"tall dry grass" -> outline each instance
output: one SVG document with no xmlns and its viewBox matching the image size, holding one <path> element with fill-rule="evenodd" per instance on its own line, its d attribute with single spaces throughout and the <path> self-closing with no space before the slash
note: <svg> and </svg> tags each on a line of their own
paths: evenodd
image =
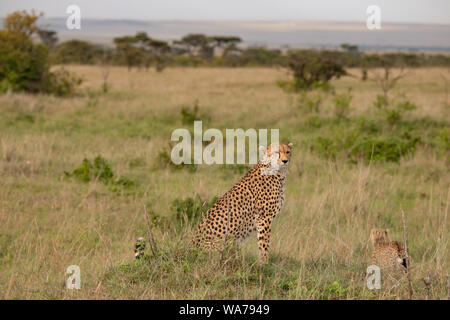
<svg viewBox="0 0 450 320">
<path fill-rule="evenodd" d="M 239 69 L 211 68 L 173 68 L 160 73 L 110 68 L 111 92 L 99 94 L 102 81 L 101 68 L 89 66 L 68 67 L 85 78 L 81 94 L 69 100 L 42 95 L 6 94 L 0 96 L 0 290 L 3 299 L 134 298 L 138 299 L 209 298 L 252 298 L 325 299 L 408 298 L 407 282 L 375 292 L 365 289 L 365 270 L 370 263 L 369 232 L 372 227 L 388 227 L 396 240 L 402 240 L 401 210 L 405 210 L 412 261 L 412 279 L 415 299 L 423 299 L 427 294 L 422 278 L 430 276 L 431 298 L 447 298 L 450 177 L 448 155 L 428 146 L 420 146 L 413 156 L 402 158 L 399 163 L 363 162 L 356 164 L 340 158 L 334 161 L 321 157 L 310 149 L 309 140 L 327 131 L 325 123 L 319 133 L 304 126 L 306 116 L 298 111 L 296 95 L 284 93 L 275 82 L 288 77 L 283 70 L 254 68 Z M 294 143 L 294 151 L 288 174 L 285 205 L 274 223 L 269 264 L 261 269 L 256 268 L 257 249 L 255 236 L 244 242 L 241 249 L 232 248 L 222 261 L 218 256 L 199 253 L 190 247 L 191 226 L 177 227 L 173 220 L 155 227 L 154 233 L 161 253 L 147 261 L 133 262 L 133 246 L 137 236 L 145 236 L 147 232 L 143 209 L 144 204 L 161 217 L 173 217 L 172 200 L 199 195 L 203 200 L 221 195 L 241 177 L 241 172 L 216 166 L 199 166 L 196 172 L 158 167 L 158 153 L 167 149 L 172 129 L 182 127 L 180 109 L 184 106 L 193 106 L 196 102 L 209 118 L 208 127 L 223 128 L 279 128 L 281 137 Z M 450 124 L 449 106 L 444 103 L 445 92 L 439 76 L 443 71 L 439 69 L 418 69 L 410 72 L 392 93 L 393 99 L 409 99 L 420 107 L 406 116 L 413 126 L 421 119 L 428 119 L 420 132 L 426 137 L 437 123 Z M 113 190 L 97 180 L 86 184 L 63 175 L 80 165 L 84 157 L 91 159 L 100 154 L 109 161 L 116 175 L 125 175 L 137 183 L 132 188 Z M 379 91 L 374 84 L 349 77 L 332 82 L 337 93 L 352 86 L 351 123 L 357 117 L 377 117 L 372 104 Z M 75 292 L 65 289 L 66 269 L 72 263 L 81 267 L 82 289 Z M 332 118 L 331 95 L 326 95 L 319 118 Z"/>
</svg>

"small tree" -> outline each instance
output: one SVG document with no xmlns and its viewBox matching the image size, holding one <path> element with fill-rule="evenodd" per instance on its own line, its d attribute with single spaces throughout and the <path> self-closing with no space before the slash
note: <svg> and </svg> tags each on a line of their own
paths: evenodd
<svg viewBox="0 0 450 320">
<path fill-rule="evenodd" d="M 295 89 L 300 90 L 308 90 L 317 85 L 327 85 L 332 78 L 338 78 L 347 74 L 342 64 L 339 63 L 319 52 L 312 50 L 303 50 L 301 51 L 294 51 L 289 53 L 288 67 L 293 72 Z"/>
<path fill-rule="evenodd" d="M 114 38 L 115 46 L 116 44 L 116 49 L 120 59 L 127 65 L 129 72 L 133 66 L 137 66 L 141 65 L 145 58 L 145 51 L 141 48 L 137 46 L 139 41 L 138 37 L 132 36 L 126 36 Z"/>
<path fill-rule="evenodd" d="M 33 11 L 29 14 L 25 11 L 17 11 L 8 15 L 4 21 L 4 29 L 0 30 L 0 91 L 14 90 L 15 91 L 25 91 L 33 93 L 43 92 L 61 95 L 71 95 L 77 86 L 81 83 L 81 79 L 67 72 L 50 72 L 49 50 L 47 46 L 41 43 L 37 44 L 33 43 L 32 36 L 40 31 L 35 22 L 43 15 L 37 14 Z"/>
<path fill-rule="evenodd" d="M 60 43 L 57 47 L 55 51 L 54 58 L 55 62 L 61 64 L 68 64 L 72 63 L 79 64 L 92 64 L 96 63 L 98 59 L 102 59 L 103 55 L 105 54 L 103 49 L 99 48 L 95 45 L 87 41 L 77 40 L 71 40 Z"/>
<path fill-rule="evenodd" d="M 371 57 L 373 58 L 365 61 L 369 61 L 373 64 L 375 63 L 382 68 L 380 70 L 372 69 L 371 72 L 372 75 L 368 79 L 376 83 L 382 92 L 382 96 L 387 106 L 390 102 L 389 97 L 389 93 L 396 85 L 399 80 L 406 76 L 406 72 L 403 63 L 397 59 L 397 56 L 388 54 L 384 55 Z M 397 70 L 393 69 L 397 67 Z"/>
</svg>

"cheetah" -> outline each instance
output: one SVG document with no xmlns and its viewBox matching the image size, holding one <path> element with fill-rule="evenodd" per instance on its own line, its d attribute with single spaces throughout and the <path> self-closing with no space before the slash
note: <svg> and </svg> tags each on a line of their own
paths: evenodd
<svg viewBox="0 0 450 320">
<path fill-rule="evenodd" d="M 376 228 L 371 230 L 370 235 L 372 246 L 372 264 L 379 266 L 382 270 L 390 272 L 395 271 L 407 272 L 407 254 L 403 243 L 396 241 L 391 241 L 389 237 L 389 229 L 384 229 Z"/>
<path fill-rule="evenodd" d="M 282 144 L 274 143 L 269 146 L 260 148 L 263 155 L 258 163 L 237 183 L 227 192 L 219 198 L 215 204 L 209 209 L 197 227 L 193 243 L 199 248 L 209 250 L 222 248 L 226 241 L 239 242 L 245 239 L 256 230 L 259 250 L 259 264 L 267 262 L 272 220 L 280 213 L 284 198 L 285 184 L 287 167 L 290 161 L 293 144 Z"/>
</svg>

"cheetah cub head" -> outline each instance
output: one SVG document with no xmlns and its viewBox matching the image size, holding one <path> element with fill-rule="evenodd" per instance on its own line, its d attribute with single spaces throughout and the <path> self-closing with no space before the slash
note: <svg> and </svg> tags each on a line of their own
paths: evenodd
<svg viewBox="0 0 450 320">
<path fill-rule="evenodd" d="M 261 146 L 260 148 L 260 152 L 262 156 L 260 161 L 264 164 L 270 164 L 272 170 L 276 171 L 281 170 L 285 170 L 287 167 L 290 161 L 293 144 L 291 143 L 287 144 L 277 143 L 273 143 L 267 147 Z"/>
<path fill-rule="evenodd" d="M 390 241 L 389 234 L 389 229 L 375 228 L 370 231 L 370 239 L 373 246 L 377 245 L 376 244 L 388 242 Z"/>
</svg>

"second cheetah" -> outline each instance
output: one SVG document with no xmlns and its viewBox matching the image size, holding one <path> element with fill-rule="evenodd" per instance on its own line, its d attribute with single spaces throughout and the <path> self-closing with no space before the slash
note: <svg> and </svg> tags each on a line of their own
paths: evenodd
<svg viewBox="0 0 450 320">
<path fill-rule="evenodd" d="M 389 237 L 389 229 L 384 229 L 376 228 L 371 230 L 370 235 L 372 246 L 372 264 L 379 266 L 382 270 L 387 271 L 398 271 L 407 272 L 407 254 L 403 243 L 396 241 L 391 241 Z"/>
<path fill-rule="evenodd" d="M 285 180 L 287 167 L 291 157 L 292 143 L 288 144 L 272 144 L 268 147 L 263 149 L 265 153 L 261 160 L 236 184 L 227 192 L 211 207 L 198 225 L 194 241 L 197 246 L 204 249 L 220 248 L 228 240 L 242 240 L 248 237 L 252 232 L 257 231 L 257 236 L 260 253 L 259 262 L 264 264 L 267 260 L 272 221 L 278 215 L 284 201 Z"/>
</svg>

